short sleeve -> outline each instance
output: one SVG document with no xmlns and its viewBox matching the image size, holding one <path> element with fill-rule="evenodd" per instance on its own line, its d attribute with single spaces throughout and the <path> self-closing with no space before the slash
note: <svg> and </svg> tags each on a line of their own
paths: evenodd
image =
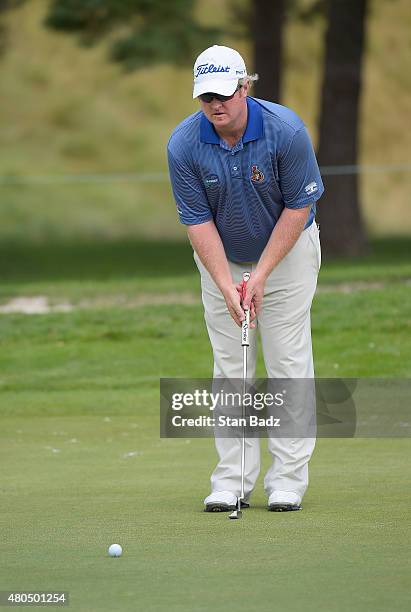
<svg viewBox="0 0 411 612">
<path fill-rule="evenodd" d="M 322 181 L 317 161 L 309 135 L 305 127 L 303 127 L 294 134 L 285 153 L 279 156 L 279 181 L 285 207 L 290 208 L 302 208 L 307 206 L 318 200 L 324 191 L 324 187 Z"/>
<path fill-rule="evenodd" d="M 170 178 L 177 209 L 181 223 L 187 225 L 193 225 L 205 223 L 213 218 L 212 212 L 207 199 L 203 185 L 191 166 L 185 161 L 176 159 L 168 148 L 168 158 Z"/>
</svg>

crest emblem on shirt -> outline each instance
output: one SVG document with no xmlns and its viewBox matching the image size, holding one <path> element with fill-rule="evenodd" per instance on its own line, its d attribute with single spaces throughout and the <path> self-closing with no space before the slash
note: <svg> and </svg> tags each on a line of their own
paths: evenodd
<svg viewBox="0 0 411 612">
<path fill-rule="evenodd" d="M 251 177 L 250 177 L 253 182 L 259 183 L 263 181 L 265 177 L 264 178 L 264 174 L 260 169 L 259 170 L 257 165 L 252 165 L 251 173 Z"/>
</svg>

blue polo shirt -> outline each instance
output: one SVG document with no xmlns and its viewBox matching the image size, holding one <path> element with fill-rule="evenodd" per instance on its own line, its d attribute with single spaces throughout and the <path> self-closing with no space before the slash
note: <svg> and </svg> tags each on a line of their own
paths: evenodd
<svg viewBox="0 0 411 612">
<path fill-rule="evenodd" d="M 190 116 L 177 126 L 168 142 L 168 154 L 171 183 L 181 223 L 188 225 L 201 224 L 213 219 L 220 235 L 228 259 L 237 263 L 258 261 L 284 208 L 296 209 L 311 206 L 306 228 L 314 221 L 316 202 L 322 194 L 324 189 L 312 144 L 304 123 L 293 111 L 281 105 L 248 97 L 248 119 L 246 129 L 241 139 L 231 148 L 217 133 L 212 124 L 201 111 Z"/>
</svg>

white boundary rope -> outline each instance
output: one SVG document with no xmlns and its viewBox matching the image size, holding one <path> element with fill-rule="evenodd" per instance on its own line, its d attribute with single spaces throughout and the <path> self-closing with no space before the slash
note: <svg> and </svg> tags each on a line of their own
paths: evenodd
<svg viewBox="0 0 411 612">
<path fill-rule="evenodd" d="M 84 174 L 26 175 L 0 175 L 0 186 L 6 186 L 13 185 L 17 186 L 32 185 L 78 184 L 126 183 L 161 183 L 169 181 L 169 175 L 165 172 L 155 172 L 151 173 L 106 173 Z M 355 165 L 323 166 L 320 168 L 322 176 L 331 176 L 361 174 L 398 173 L 411 173 L 411 164 L 394 164 L 392 165 Z"/>
</svg>

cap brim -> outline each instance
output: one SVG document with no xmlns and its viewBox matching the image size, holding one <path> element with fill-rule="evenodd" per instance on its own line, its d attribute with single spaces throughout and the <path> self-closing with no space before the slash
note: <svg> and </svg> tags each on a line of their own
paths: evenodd
<svg viewBox="0 0 411 612">
<path fill-rule="evenodd" d="M 221 80 L 213 79 L 208 81 L 203 81 L 200 83 L 194 85 L 193 94 L 193 99 L 198 97 L 198 96 L 208 92 L 228 96 L 232 95 L 235 91 L 237 87 L 238 83 L 238 79 L 226 80 Z"/>
</svg>

